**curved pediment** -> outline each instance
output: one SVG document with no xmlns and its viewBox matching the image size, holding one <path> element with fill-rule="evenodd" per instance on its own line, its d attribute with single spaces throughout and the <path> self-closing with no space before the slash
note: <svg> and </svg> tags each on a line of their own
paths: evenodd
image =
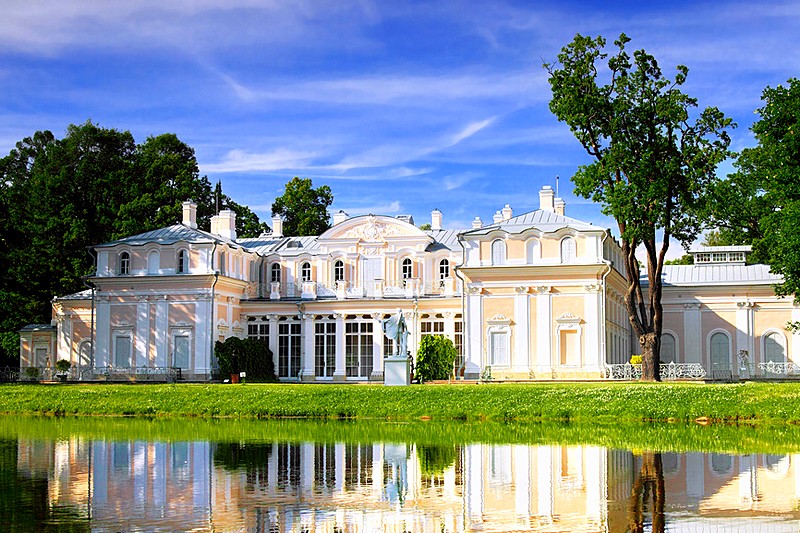
<svg viewBox="0 0 800 533">
<path fill-rule="evenodd" d="M 415 226 L 392 217 L 376 215 L 366 215 L 351 218 L 332 227 L 319 237 L 319 241 L 338 240 L 355 240 L 365 242 L 384 242 L 388 240 L 416 238 L 421 239 L 430 239 L 427 234 Z"/>
</svg>

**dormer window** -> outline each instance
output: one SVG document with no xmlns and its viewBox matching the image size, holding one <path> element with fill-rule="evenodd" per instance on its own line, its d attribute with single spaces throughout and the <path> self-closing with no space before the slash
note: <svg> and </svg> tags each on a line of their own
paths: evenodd
<svg viewBox="0 0 800 533">
<path fill-rule="evenodd" d="M 493 241 L 491 247 L 491 251 L 492 265 L 504 265 L 506 261 L 506 249 L 505 244 L 502 239 L 498 239 Z"/>
<path fill-rule="evenodd" d="M 702 246 L 689 251 L 693 258 L 695 265 L 708 264 L 736 264 L 743 265 L 746 260 L 746 254 L 751 251 L 751 246 Z"/>
<path fill-rule="evenodd" d="M 281 266 L 278 262 L 271 265 L 271 278 L 270 278 L 272 283 L 281 283 Z"/>
<path fill-rule="evenodd" d="M 123 251 L 119 256 L 119 275 L 130 275 L 130 255 L 128 251 Z"/>
<path fill-rule="evenodd" d="M 565 237 L 561 242 L 561 263 L 571 263 L 575 261 L 576 257 L 576 245 L 575 240 L 571 237 Z"/>
<path fill-rule="evenodd" d="M 188 254 L 186 250 L 180 250 L 177 255 L 177 268 L 176 270 L 178 274 L 182 274 L 187 273 L 189 269 Z"/>
<path fill-rule="evenodd" d="M 344 275 L 344 264 L 342 260 L 338 260 L 334 262 L 334 282 L 343 281 L 345 276 Z"/>
<path fill-rule="evenodd" d="M 301 280 L 304 282 L 311 282 L 312 272 L 311 266 L 309 262 L 304 262 L 301 266 Z"/>
<path fill-rule="evenodd" d="M 410 258 L 403 258 L 401 265 L 401 272 L 403 280 L 412 278 L 413 273 L 413 269 L 412 262 Z"/>
<path fill-rule="evenodd" d="M 439 280 L 442 281 L 450 277 L 450 264 L 448 259 L 442 259 L 439 264 Z"/>
</svg>

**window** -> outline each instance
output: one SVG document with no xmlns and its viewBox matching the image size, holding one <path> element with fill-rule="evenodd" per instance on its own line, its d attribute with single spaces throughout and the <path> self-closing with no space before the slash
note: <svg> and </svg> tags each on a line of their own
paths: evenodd
<svg viewBox="0 0 800 533">
<path fill-rule="evenodd" d="M 443 335 L 444 331 L 444 322 L 441 321 L 423 320 L 420 324 L 421 335 Z"/>
<path fill-rule="evenodd" d="M 32 366 L 42 367 L 47 365 L 47 360 L 48 348 L 36 347 L 34 351 L 34 361 Z"/>
<path fill-rule="evenodd" d="M 312 273 L 311 266 L 309 262 L 304 262 L 301 266 L 301 281 L 306 282 L 311 281 Z"/>
<path fill-rule="evenodd" d="M 413 269 L 412 262 L 410 258 L 403 258 L 401 265 L 401 271 L 403 280 L 411 278 L 413 274 Z"/>
<path fill-rule="evenodd" d="M 729 255 L 729 260 L 732 262 L 744 262 L 745 260 L 745 256 L 743 252 L 731 252 Z"/>
<path fill-rule="evenodd" d="M 301 324 L 297 322 L 285 322 L 278 325 L 278 366 L 277 371 L 278 377 L 298 377 L 301 363 Z"/>
<path fill-rule="evenodd" d="M 508 365 L 508 335 L 504 332 L 491 332 L 489 340 L 490 342 L 490 365 Z"/>
<path fill-rule="evenodd" d="M 575 240 L 571 237 L 565 237 L 561 242 L 561 263 L 571 263 L 575 261 L 576 257 L 576 245 Z"/>
<path fill-rule="evenodd" d="M 347 377 L 353 377 L 368 378 L 372 372 L 373 368 L 373 326 L 372 322 L 351 322 L 346 323 L 345 338 L 345 353 L 346 373 Z"/>
<path fill-rule="evenodd" d="M 147 258 L 148 263 L 147 266 L 147 273 L 151 275 L 158 274 L 160 269 L 160 255 L 158 251 L 149 251 Z"/>
<path fill-rule="evenodd" d="M 707 253 L 699 253 L 695 254 L 695 262 L 698 263 L 706 263 L 711 262 L 711 254 Z"/>
<path fill-rule="evenodd" d="M 727 259 L 727 255 L 728 254 L 724 253 L 714 252 L 716 253 L 712 253 L 712 262 L 725 262 Z"/>
<path fill-rule="evenodd" d="M 457 316 L 454 324 L 455 328 L 455 340 L 454 342 L 457 353 L 458 354 L 455 361 L 455 367 L 457 371 L 464 365 L 463 338 L 463 323 L 460 316 Z"/>
<path fill-rule="evenodd" d="M 225 252 L 220 252 L 219 257 L 219 270 L 220 274 L 225 275 L 226 273 L 227 262 L 227 258 Z"/>
<path fill-rule="evenodd" d="M 710 357 L 712 370 L 726 371 L 730 371 L 730 344 L 728 336 L 722 332 L 716 332 L 711 336 L 710 343 Z"/>
<path fill-rule="evenodd" d="M 539 240 L 534 238 L 527 241 L 526 246 L 527 263 L 532 264 L 536 263 L 541 257 Z"/>
<path fill-rule="evenodd" d="M 127 336 L 115 336 L 114 351 L 114 366 L 122 368 L 131 368 L 131 350 L 132 346 L 131 337 Z"/>
<path fill-rule="evenodd" d="M 129 252 L 125 251 L 119 255 L 119 274 L 126 275 L 130 274 L 130 256 Z"/>
<path fill-rule="evenodd" d="M 342 260 L 338 260 L 334 262 L 334 282 L 342 281 L 345 279 L 344 270 L 344 264 Z"/>
<path fill-rule="evenodd" d="M 248 323 L 248 338 L 259 340 L 265 342 L 269 342 L 269 323 L 265 322 L 258 323 Z"/>
<path fill-rule="evenodd" d="M 664 333 L 661 338 L 661 343 L 660 360 L 662 364 L 667 364 L 672 362 L 676 362 L 676 339 L 671 333 Z"/>
<path fill-rule="evenodd" d="M 439 280 L 442 282 L 450 277 L 450 264 L 448 259 L 442 259 L 439 263 Z"/>
<path fill-rule="evenodd" d="M 278 263 L 274 263 L 271 267 L 271 278 L 270 278 L 272 283 L 281 283 L 281 265 Z"/>
<path fill-rule="evenodd" d="M 186 250 L 179 250 L 177 257 L 177 273 L 181 274 L 188 273 L 189 269 L 189 261 L 188 254 Z"/>
<path fill-rule="evenodd" d="M 491 243 L 491 253 L 492 265 L 504 265 L 506 261 L 506 250 L 505 243 L 501 239 L 497 239 Z"/>
<path fill-rule="evenodd" d="M 779 332 L 771 332 L 766 335 L 764 339 L 764 362 L 769 363 L 785 363 L 785 353 L 783 337 Z"/>
<path fill-rule="evenodd" d="M 173 356 L 173 360 L 172 365 L 175 367 L 187 370 L 190 368 L 190 339 L 188 335 L 177 335 L 174 337 Z"/>
<path fill-rule="evenodd" d="M 332 377 L 335 369 L 336 324 L 333 322 L 317 322 L 315 325 L 315 375 L 319 377 Z"/>
</svg>

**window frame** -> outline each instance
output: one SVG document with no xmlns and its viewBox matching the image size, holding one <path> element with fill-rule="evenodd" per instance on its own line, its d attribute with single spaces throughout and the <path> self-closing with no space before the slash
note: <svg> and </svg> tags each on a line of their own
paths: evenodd
<svg viewBox="0 0 800 533">
<path fill-rule="evenodd" d="M 129 251 L 124 250 L 119 253 L 118 258 L 118 275 L 130 275 L 131 269 L 131 255 Z"/>
</svg>

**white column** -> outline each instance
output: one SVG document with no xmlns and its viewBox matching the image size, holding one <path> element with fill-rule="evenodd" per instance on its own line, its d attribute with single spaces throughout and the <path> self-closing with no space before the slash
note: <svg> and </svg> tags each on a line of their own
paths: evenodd
<svg viewBox="0 0 800 533">
<path fill-rule="evenodd" d="M 110 321 L 110 311 L 111 307 L 107 298 L 97 297 L 96 306 L 96 322 L 95 326 L 96 330 L 95 335 L 96 346 L 94 349 L 94 363 L 95 367 L 101 367 L 108 366 L 110 362 L 110 344 L 111 340 Z"/>
<path fill-rule="evenodd" d="M 751 455 L 739 456 L 739 484 L 740 510 L 748 510 L 752 509 L 753 503 L 757 494 L 757 487 L 755 483 L 755 458 Z"/>
<path fill-rule="evenodd" d="M 137 312 L 135 331 L 135 340 L 134 353 L 131 361 L 131 365 L 136 367 L 147 366 L 147 352 L 149 345 L 149 304 L 146 297 L 139 295 L 136 308 Z"/>
<path fill-rule="evenodd" d="M 315 329 L 314 314 L 302 314 L 302 358 L 300 378 L 301 381 L 315 381 L 315 356 L 314 347 Z"/>
<path fill-rule="evenodd" d="M 450 312 L 443 312 L 442 315 L 444 319 L 444 330 L 443 334 L 448 338 L 455 343 L 455 326 L 454 313 Z"/>
<path fill-rule="evenodd" d="M 602 294 L 600 285 L 594 284 L 585 286 L 586 292 L 584 306 L 585 317 L 584 318 L 586 322 L 584 344 L 586 348 L 583 357 L 582 365 L 585 369 L 600 372 L 603 360 L 601 354 L 601 337 L 602 333 L 605 329 L 601 322 L 601 302 Z"/>
<path fill-rule="evenodd" d="M 372 475 L 372 492 L 375 501 L 380 501 L 382 497 L 384 485 L 383 474 L 383 470 L 384 458 L 383 454 L 384 446 L 381 444 L 375 444 L 372 446 L 373 452 Z"/>
<path fill-rule="evenodd" d="M 336 443 L 334 453 L 335 459 L 335 492 L 341 492 L 344 490 L 345 470 L 345 443 Z"/>
<path fill-rule="evenodd" d="M 278 336 L 279 332 L 278 323 L 278 316 L 273 314 L 274 315 L 267 315 L 269 323 L 269 348 L 273 355 L 273 362 L 276 373 L 278 368 Z"/>
<path fill-rule="evenodd" d="M 315 457 L 314 452 L 314 443 L 310 442 L 304 442 L 300 444 L 300 466 L 302 470 L 301 481 L 301 492 L 304 494 L 309 495 L 313 493 L 314 489 L 314 477 L 315 465 L 314 461 Z"/>
<path fill-rule="evenodd" d="M 553 484 L 553 455 L 551 446 L 539 446 L 537 449 L 537 483 L 536 492 L 538 497 L 537 514 L 541 521 L 548 523 L 552 521 L 554 505 Z"/>
<path fill-rule="evenodd" d="M 751 348 L 752 329 L 751 328 L 751 317 L 752 305 L 748 302 L 737 302 L 736 319 L 736 329 L 735 346 L 733 352 L 734 361 L 738 353 L 743 350 L 749 354 L 749 361 L 754 362 L 755 355 Z"/>
<path fill-rule="evenodd" d="M 383 341 L 384 335 L 382 327 L 382 313 L 376 313 L 371 314 L 373 321 L 373 369 L 369 379 L 372 381 L 383 381 L 384 377 L 383 360 Z"/>
<path fill-rule="evenodd" d="M 62 359 L 71 361 L 71 352 L 72 322 L 72 313 L 67 313 L 57 317 L 58 327 L 58 332 L 56 354 L 52 354 L 56 359 L 51 363 L 53 368 L 56 361 Z"/>
<path fill-rule="evenodd" d="M 482 520 L 483 512 L 483 481 L 484 477 L 483 464 L 483 453 L 484 445 L 480 444 L 469 444 L 464 447 L 465 460 L 464 479 L 466 480 L 465 493 L 465 509 L 467 518 L 476 521 Z"/>
<path fill-rule="evenodd" d="M 206 441 L 195 441 L 190 444 L 192 455 L 192 500 L 195 508 L 207 510 L 210 499 L 209 488 L 209 481 L 211 464 L 211 456 L 210 443 Z"/>
<path fill-rule="evenodd" d="M 702 355 L 704 343 L 701 337 L 702 318 L 699 303 L 688 303 L 684 305 L 684 344 L 683 351 L 686 363 L 703 363 Z"/>
<path fill-rule="evenodd" d="M 155 330 L 154 335 L 155 337 L 154 341 L 156 349 L 155 367 L 167 367 L 169 362 L 168 315 L 168 302 L 161 297 L 156 303 Z M 199 342 L 199 333 L 201 324 L 198 322 L 198 337 L 195 342 Z M 206 330 L 208 324 L 202 324 Z M 209 348 L 205 348 L 206 351 L 211 348 L 209 343 Z"/>
<path fill-rule="evenodd" d="M 335 368 L 333 378 L 334 381 L 343 381 L 346 379 L 345 356 L 345 332 L 344 313 L 335 313 L 334 315 L 336 323 L 336 334 L 335 357 Z"/>
<path fill-rule="evenodd" d="M 607 456 L 604 448 L 587 446 L 583 448 L 586 486 L 586 515 L 588 520 L 595 525 L 600 525 L 603 521 L 604 512 L 606 508 L 606 501 L 607 497 L 606 484 Z"/>
<path fill-rule="evenodd" d="M 194 373 L 199 374 L 205 369 L 210 374 L 211 370 L 214 365 L 212 359 L 213 355 L 211 343 L 211 331 L 210 316 L 211 302 L 210 298 L 201 297 L 194 305 L 197 318 L 194 341 Z M 156 306 L 156 361 L 155 366 L 162 366 L 159 362 L 161 358 L 165 360 L 166 348 L 161 346 L 165 335 L 165 330 L 161 330 L 161 321 L 166 329 L 167 317 L 166 305 L 161 312 L 160 301 Z"/>
<path fill-rule="evenodd" d="M 704 482 L 705 460 L 705 453 L 692 453 L 685 454 L 686 466 L 686 495 L 697 500 L 698 507 L 704 494 Z"/>
<path fill-rule="evenodd" d="M 514 315 L 515 329 L 514 334 L 515 340 L 511 360 L 513 371 L 523 373 L 531 371 L 530 349 L 529 351 L 530 341 L 529 335 L 530 325 L 529 300 L 528 293 L 529 287 L 524 286 L 515 288 L 516 293 L 514 297 Z"/>
<path fill-rule="evenodd" d="M 541 286 L 536 288 L 536 347 L 537 359 L 535 363 L 537 372 L 550 372 L 553 363 L 552 344 L 552 304 L 550 290 L 550 286 Z"/>
<path fill-rule="evenodd" d="M 529 454 L 530 447 L 526 445 L 516 445 L 512 447 L 512 456 L 514 477 L 515 495 L 515 508 L 517 517 L 526 522 L 531 516 L 530 461 Z"/>
<path fill-rule="evenodd" d="M 483 315 L 481 289 L 478 287 L 469 287 L 466 299 L 465 336 L 464 342 L 465 350 L 465 362 L 464 379 L 479 379 L 482 367 L 482 363 Z"/>
</svg>

